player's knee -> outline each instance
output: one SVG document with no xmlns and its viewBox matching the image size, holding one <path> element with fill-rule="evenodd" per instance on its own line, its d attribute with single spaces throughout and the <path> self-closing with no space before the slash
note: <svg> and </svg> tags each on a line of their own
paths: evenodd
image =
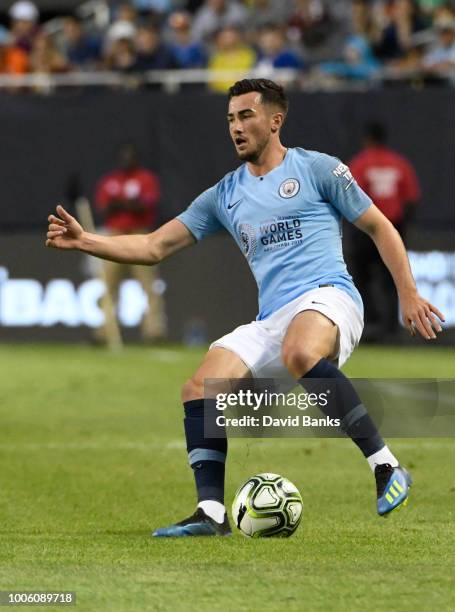
<svg viewBox="0 0 455 612">
<path fill-rule="evenodd" d="M 291 345 L 284 345 L 282 352 L 282 360 L 288 370 L 295 378 L 299 378 L 303 376 L 312 369 L 321 358 L 321 355 L 317 354 L 317 352 L 313 350 L 299 346 Z"/>
<path fill-rule="evenodd" d="M 204 386 L 203 381 L 196 376 L 194 376 L 186 381 L 182 388 L 181 394 L 182 402 L 186 402 L 198 399 L 202 399 L 204 396 Z"/>
</svg>

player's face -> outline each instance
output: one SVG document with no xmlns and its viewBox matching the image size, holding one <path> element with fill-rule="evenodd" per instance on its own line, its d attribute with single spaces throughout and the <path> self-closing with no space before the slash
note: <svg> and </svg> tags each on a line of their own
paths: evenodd
<svg viewBox="0 0 455 612">
<path fill-rule="evenodd" d="M 256 92 L 251 92 L 243 95 L 234 97 L 230 100 L 228 112 L 228 119 L 230 134 L 235 146 L 238 155 L 241 160 L 253 162 L 259 160 L 263 152 L 269 143 L 272 135 L 272 128 L 274 124 L 274 114 L 268 106 L 261 103 L 261 95 Z"/>
</svg>

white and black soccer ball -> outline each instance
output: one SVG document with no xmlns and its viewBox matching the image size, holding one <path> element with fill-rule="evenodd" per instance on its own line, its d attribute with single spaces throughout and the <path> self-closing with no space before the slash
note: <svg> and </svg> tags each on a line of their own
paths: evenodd
<svg viewBox="0 0 455 612">
<path fill-rule="evenodd" d="M 271 473 L 264 473 L 253 476 L 239 488 L 235 495 L 232 510 L 233 521 L 239 530 L 247 537 L 266 537 L 273 536 L 288 537 L 293 534 L 301 522 L 303 507 L 301 494 L 294 484 L 282 476 Z"/>
</svg>

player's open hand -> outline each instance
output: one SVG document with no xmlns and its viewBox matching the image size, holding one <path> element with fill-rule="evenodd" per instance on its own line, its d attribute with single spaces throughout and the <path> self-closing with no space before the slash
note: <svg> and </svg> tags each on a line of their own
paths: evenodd
<svg viewBox="0 0 455 612">
<path fill-rule="evenodd" d="M 415 336 L 418 331 L 422 337 L 428 340 L 436 339 L 436 333 L 442 332 L 442 328 L 439 322 L 443 322 L 445 319 L 443 314 L 434 306 L 417 293 L 412 295 L 400 298 L 403 321 L 411 334 Z M 439 321 L 436 318 L 437 316 Z"/>
<path fill-rule="evenodd" d="M 48 218 L 49 223 L 46 242 L 45 245 L 48 247 L 63 249 L 77 249 L 83 233 L 83 229 L 76 219 L 72 216 L 59 204 L 56 209 L 58 216 L 51 214 Z"/>
</svg>

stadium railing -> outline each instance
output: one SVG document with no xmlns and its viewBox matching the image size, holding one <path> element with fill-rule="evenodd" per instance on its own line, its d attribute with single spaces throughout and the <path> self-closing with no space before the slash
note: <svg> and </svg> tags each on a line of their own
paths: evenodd
<svg viewBox="0 0 455 612">
<path fill-rule="evenodd" d="M 209 85 L 220 81 L 232 82 L 246 77 L 253 78 L 266 77 L 281 83 L 285 86 L 307 92 L 322 91 L 366 91 L 380 87 L 386 82 L 417 81 L 423 77 L 419 71 L 398 72 L 385 68 L 368 81 L 348 81 L 326 82 L 309 77 L 296 70 L 286 69 L 273 70 L 265 74 L 263 70 L 246 72 L 242 71 L 212 71 L 204 69 L 192 70 L 158 70 L 140 73 L 122 73 L 110 71 L 82 72 L 72 72 L 56 74 L 38 73 L 19 75 L 0 75 L 0 90 L 30 89 L 48 95 L 59 88 L 76 87 L 114 87 L 126 89 L 134 89 L 149 85 L 161 86 L 166 93 L 178 93 L 183 86 L 193 84 Z M 455 86 L 455 73 L 446 77 L 446 82 Z"/>
<path fill-rule="evenodd" d="M 160 85 L 169 93 L 178 92 L 183 85 L 190 84 L 207 84 L 220 81 L 234 81 L 248 76 L 249 78 L 264 76 L 263 71 L 260 73 L 252 71 L 247 74 L 243 71 L 177 70 L 158 70 L 140 73 L 121 73 L 108 71 L 86 72 L 73 72 L 57 74 L 38 73 L 21 75 L 0 75 L 0 89 L 30 88 L 50 93 L 54 90 L 61 87 L 116 87 L 133 88 L 149 85 Z M 301 75 L 298 71 L 280 69 L 267 74 L 267 77 L 288 85 L 299 79 Z"/>
<path fill-rule="evenodd" d="M 0 90 L 30 89 L 41 94 L 50 94 L 59 88 L 84 87 L 112 87 L 132 90 L 149 85 L 160 86 L 166 93 L 178 93 L 184 85 L 207 85 L 220 81 L 232 82 L 244 78 L 269 78 L 281 83 L 288 88 L 306 92 L 329 91 L 348 91 L 361 92 L 379 88 L 388 83 L 406 83 L 420 87 L 425 84 L 425 75 L 419 70 L 398 71 L 390 67 L 385 67 L 368 80 L 324 80 L 294 69 L 273 69 L 265 74 L 263 69 L 246 72 L 233 70 L 225 71 L 213 71 L 205 69 L 189 70 L 156 70 L 145 72 L 122 73 L 111 71 L 99 71 L 87 72 L 77 71 L 57 74 L 39 73 L 20 75 L 0 75 Z M 441 81 L 455 88 L 455 71 L 444 75 Z"/>
</svg>

